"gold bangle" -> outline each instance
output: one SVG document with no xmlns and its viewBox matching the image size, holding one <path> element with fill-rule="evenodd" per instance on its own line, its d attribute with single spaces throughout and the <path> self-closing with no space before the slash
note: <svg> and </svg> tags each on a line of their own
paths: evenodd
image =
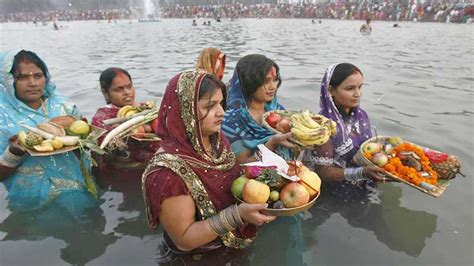
<svg viewBox="0 0 474 266">
<path fill-rule="evenodd" d="M 226 230 L 231 231 L 235 229 L 235 228 L 232 227 L 227 220 L 225 214 L 225 210 L 223 210 L 219 213 L 220 219 L 220 220 L 223 226 Z"/>
</svg>

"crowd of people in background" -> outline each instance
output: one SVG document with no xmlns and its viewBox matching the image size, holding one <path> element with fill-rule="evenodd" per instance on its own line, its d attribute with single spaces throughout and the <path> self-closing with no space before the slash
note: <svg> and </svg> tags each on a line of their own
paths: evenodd
<svg viewBox="0 0 474 266">
<path fill-rule="evenodd" d="M 460 23 L 470 22 L 474 16 L 474 3 L 454 3 L 446 1 L 427 1 L 423 4 L 413 3 L 406 1 L 385 1 L 381 3 L 371 3 L 364 1 L 355 2 L 303 3 L 290 4 L 286 3 L 276 4 L 267 4 L 245 5 L 240 3 L 223 5 L 176 5 L 162 8 L 159 12 L 161 17 L 168 18 L 193 18 L 197 17 L 212 18 L 291 18 L 343 19 L 358 19 L 365 20 L 369 18 L 373 20 L 453 22 Z M 69 10 L 34 12 L 23 12 L 0 15 L 0 22 L 58 21 L 80 20 L 105 20 L 136 19 L 143 13 L 140 7 L 132 7 L 127 9 L 99 10 L 89 10 L 85 11 L 75 10 Z"/>
</svg>

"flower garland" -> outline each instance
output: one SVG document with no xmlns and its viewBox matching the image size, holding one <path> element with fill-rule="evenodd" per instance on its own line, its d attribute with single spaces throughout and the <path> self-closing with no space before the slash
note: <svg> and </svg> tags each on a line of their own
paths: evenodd
<svg viewBox="0 0 474 266">
<path fill-rule="evenodd" d="M 409 143 L 404 143 L 399 145 L 393 149 L 392 155 L 388 162 L 383 168 L 390 173 L 399 177 L 409 182 L 418 186 L 423 182 L 436 186 L 438 185 L 438 175 L 431 167 L 429 159 L 425 154 L 423 150 L 419 147 Z M 413 152 L 420 157 L 420 162 L 422 166 L 422 171 L 418 172 L 415 168 L 403 165 L 401 161 L 397 156 L 401 152 Z M 424 176 L 420 173 L 425 172 L 430 176 Z"/>
</svg>

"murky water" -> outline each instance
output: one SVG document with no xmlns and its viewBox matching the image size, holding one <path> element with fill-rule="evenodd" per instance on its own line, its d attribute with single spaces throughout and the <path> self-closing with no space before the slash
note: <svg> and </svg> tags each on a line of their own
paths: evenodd
<svg viewBox="0 0 474 266">
<path fill-rule="evenodd" d="M 361 68 L 365 76 L 363 104 L 379 134 L 394 135 L 459 156 L 463 164 L 462 170 L 467 177 L 454 179 L 443 196 L 437 200 L 402 184 L 383 184 L 379 186 L 380 196 L 369 201 L 340 200 L 324 195 L 311 211 L 296 219 L 280 219 L 262 228 L 254 245 L 243 253 L 235 264 L 270 265 L 472 265 L 474 261 L 472 250 L 473 244 L 473 135 L 474 123 L 473 26 L 430 23 L 399 23 L 401 28 L 393 28 L 390 22 L 374 22 L 372 36 L 363 36 L 357 31 L 361 22 L 323 20 L 323 24 L 311 24 L 311 20 L 261 20 L 251 19 L 215 23 L 210 27 L 191 27 L 191 20 L 169 20 L 156 23 L 117 23 L 76 22 L 65 24 L 63 30 L 55 31 L 51 27 L 36 27 L 32 24 L 0 24 L 0 49 L 23 47 L 37 52 L 47 63 L 59 89 L 76 103 L 84 115 L 89 119 L 104 102 L 98 88 L 100 70 L 113 66 L 122 67 L 130 71 L 137 89 L 138 100 L 161 99 L 168 80 L 179 71 L 191 68 L 200 50 L 208 46 L 220 47 L 227 55 L 228 61 L 224 80 L 228 80 L 238 59 L 248 53 L 263 53 L 280 64 L 283 81 L 279 94 L 281 102 L 289 109 L 309 108 L 318 111 L 319 84 L 326 67 L 333 63 L 345 61 L 353 63 Z M 133 182 L 128 184 L 119 183 L 102 190 L 102 215 L 91 225 L 72 226 L 66 221 L 53 228 L 48 221 L 54 221 L 54 215 L 46 217 L 41 214 L 26 217 L 12 214 L 7 210 L 5 200 L 0 200 L 0 265 L 53 265 L 76 264 L 101 265 L 153 265 L 157 246 L 161 239 L 161 229 L 154 232 L 147 228 L 139 185 Z M 4 199 L 5 189 L 0 186 L 0 195 Z"/>
</svg>

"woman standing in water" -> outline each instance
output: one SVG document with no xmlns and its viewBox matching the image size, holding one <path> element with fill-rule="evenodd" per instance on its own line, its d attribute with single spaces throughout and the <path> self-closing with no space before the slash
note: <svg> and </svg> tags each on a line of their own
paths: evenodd
<svg viewBox="0 0 474 266">
<path fill-rule="evenodd" d="M 226 55 L 217 48 L 204 48 L 201 52 L 196 63 L 196 70 L 206 73 L 214 75 L 221 80 L 223 79 L 225 67 L 226 59 Z"/>
<path fill-rule="evenodd" d="M 151 141 L 141 142 L 130 138 L 126 143 L 127 147 L 111 151 L 109 155 L 105 156 L 97 156 L 98 165 L 97 170 L 102 184 L 106 179 L 112 182 L 118 178 L 132 179 L 136 180 L 140 178 L 148 162 L 153 156 L 159 145 L 159 141 Z M 140 103 L 135 102 L 135 89 L 130 74 L 124 69 L 113 67 L 103 71 L 100 76 L 100 82 L 101 90 L 107 105 L 98 109 L 92 120 L 92 125 L 108 130 L 113 129 L 113 125 L 104 124 L 104 120 L 115 118 L 120 108 L 127 105 L 136 106 L 140 106 Z"/>
<path fill-rule="evenodd" d="M 371 180 L 377 181 L 384 180 L 379 174 L 384 172 L 377 167 L 372 166 L 358 167 L 352 163 L 352 159 L 363 142 L 372 136 L 371 131 L 370 122 L 367 114 L 360 106 L 360 102 L 362 94 L 363 75 L 360 69 L 353 65 L 348 63 L 343 63 L 330 66 L 326 71 L 321 84 L 320 100 L 321 114 L 331 119 L 337 123 L 337 134 L 333 136 L 326 144 L 319 146 L 306 156 L 304 160 L 306 165 L 311 165 L 318 173 L 324 181 L 329 182 L 338 181 L 342 184 L 357 184 L 364 183 Z"/>
<path fill-rule="evenodd" d="M 160 107 L 158 136 L 162 138 L 161 147 L 149 164 L 142 178 L 143 192 L 148 213 L 149 226 L 156 228 L 160 222 L 164 229 L 165 249 L 161 255 L 160 262 L 170 259 L 177 254 L 192 254 L 221 249 L 222 255 L 230 250 L 222 247 L 237 249 L 246 248 L 255 238 L 255 226 L 272 221 L 275 217 L 262 215 L 259 211 L 265 208 L 267 204 L 234 204 L 235 200 L 230 192 L 231 183 L 240 175 L 240 170 L 226 138 L 221 134 L 221 124 L 224 118 L 225 98 L 225 85 L 212 75 L 191 71 L 176 75 L 170 80 Z"/>
<path fill-rule="evenodd" d="M 233 152 L 236 154 L 238 163 L 256 160 L 254 156 L 259 144 L 264 144 L 271 150 L 276 151 L 282 156 L 289 160 L 290 154 L 290 149 L 295 146 L 287 140 L 291 137 L 291 133 L 283 134 L 276 134 L 263 126 L 263 114 L 268 111 L 285 109 L 278 102 L 276 94 L 278 89 L 281 84 L 281 80 L 278 65 L 272 60 L 263 55 L 253 54 L 242 57 L 238 62 L 232 78 L 230 81 L 229 94 L 227 98 L 228 108 L 224 121 L 223 127 L 223 131 L 231 143 Z"/>
<path fill-rule="evenodd" d="M 20 123 L 33 127 L 54 117 L 66 115 L 79 116 L 75 105 L 69 103 L 66 98 L 57 93 L 56 87 L 52 81 L 46 64 L 34 53 L 28 50 L 0 52 L 1 71 L 0 76 L 1 81 L 0 88 L 0 152 L 4 153 L 0 157 L 0 178 L 8 192 L 8 205 L 12 211 L 19 211 L 34 210 L 53 205 L 77 218 L 81 217 L 87 209 L 97 207 L 95 185 L 89 172 L 89 167 L 87 163 L 73 152 L 64 153 L 48 156 L 28 156 L 24 148 L 15 142 L 16 134 L 22 130 Z"/>
</svg>

